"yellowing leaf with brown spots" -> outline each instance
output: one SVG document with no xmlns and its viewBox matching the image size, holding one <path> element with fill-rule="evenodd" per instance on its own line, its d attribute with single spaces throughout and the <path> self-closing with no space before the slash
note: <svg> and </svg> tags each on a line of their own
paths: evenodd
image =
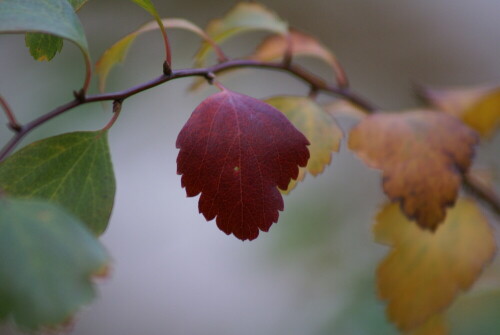
<svg viewBox="0 0 500 335">
<path fill-rule="evenodd" d="M 383 113 L 372 115 L 364 119 L 352 129 L 349 140 L 349 147 L 371 167 L 381 169 L 383 173 L 383 189 L 392 201 L 399 201 L 404 212 L 410 218 L 415 219 L 422 228 L 433 230 L 445 219 L 446 207 L 454 204 L 461 183 L 462 175 L 469 167 L 477 139 L 475 132 L 455 118 L 444 113 L 417 110 L 397 114 L 391 113 Z"/>
<path fill-rule="evenodd" d="M 264 101 L 284 113 L 293 125 L 306 136 L 310 143 L 309 150 L 310 154 L 310 158 L 306 167 L 299 169 L 299 174 L 296 180 L 291 180 L 285 193 L 290 192 L 296 185 L 296 183 L 304 179 L 306 171 L 315 176 L 322 173 L 324 169 L 331 161 L 332 152 L 338 152 L 343 135 L 342 131 L 333 118 L 328 114 L 315 102 L 307 97 L 293 96 L 275 96 Z"/>
<path fill-rule="evenodd" d="M 380 297 L 388 303 L 387 312 L 389 319 L 402 330 L 408 331 L 420 326 L 448 307 L 459 293 L 470 288 L 486 265 L 492 260 L 496 250 L 496 244 L 493 230 L 475 202 L 471 200 L 460 198 L 455 207 L 449 210 L 446 220 L 435 233 L 420 229 L 406 218 L 396 204 L 386 205 L 377 216 L 374 231 L 376 241 L 391 246 L 391 251 L 378 267 L 377 274 L 377 283 Z"/>
<path fill-rule="evenodd" d="M 454 89 L 424 89 L 423 93 L 424 99 L 428 100 L 431 104 L 444 111 L 459 118 L 472 128 L 479 132 L 483 137 L 490 137 L 500 124 L 500 87 L 476 87 L 478 88 Z"/>
<path fill-rule="evenodd" d="M 347 80 L 346 75 L 337 59 L 332 52 L 314 37 L 296 30 L 295 29 L 291 29 L 288 36 L 287 35 L 279 34 L 272 35 L 267 38 L 258 46 L 256 51 L 250 58 L 262 61 L 269 61 L 278 60 L 283 58 L 288 48 L 288 43 L 291 43 L 291 54 L 293 57 L 300 56 L 307 56 L 317 58 L 326 62 L 332 69 L 336 75 L 338 83 L 341 85 L 347 84 Z"/>
</svg>

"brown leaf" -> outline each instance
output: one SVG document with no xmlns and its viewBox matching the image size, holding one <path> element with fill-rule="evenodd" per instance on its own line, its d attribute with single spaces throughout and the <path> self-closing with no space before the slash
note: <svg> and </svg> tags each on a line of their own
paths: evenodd
<svg viewBox="0 0 500 335">
<path fill-rule="evenodd" d="M 417 110 L 398 114 L 382 113 L 369 116 L 352 129 L 349 140 L 349 146 L 368 166 L 383 170 L 383 189 L 392 201 L 399 201 L 406 216 L 416 220 L 422 228 L 434 230 L 445 217 L 446 207 L 454 204 L 462 178 L 462 173 L 468 169 L 473 153 L 474 146 L 477 142 L 477 136 L 471 129 L 455 118 L 443 113 Z"/>
<path fill-rule="evenodd" d="M 377 273 L 377 281 L 380 297 L 388 302 L 387 313 L 390 319 L 402 330 L 409 331 L 421 326 L 433 317 L 442 313 L 454 300 L 459 293 L 469 289 L 476 280 L 484 267 L 491 262 L 495 254 L 496 244 L 494 233 L 486 218 L 473 200 L 460 198 L 454 208 L 450 209 L 447 218 L 438 231 L 433 233 L 420 229 L 408 221 L 396 204 L 386 205 L 377 216 L 374 228 L 376 242 L 390 245 L 392 249 L 385 259 L 380 263 Z"/>
</svg>

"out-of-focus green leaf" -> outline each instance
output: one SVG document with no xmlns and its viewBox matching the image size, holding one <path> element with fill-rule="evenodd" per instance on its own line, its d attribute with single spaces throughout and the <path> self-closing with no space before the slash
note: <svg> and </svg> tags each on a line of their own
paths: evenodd
<svg viewBox="0 0 500 335">
<path fill-rule="evenodd" d="M 274 13 L 260 4 L 252 2 L 244 2 L 238 4 L 226 14 L 223 18 L 212 20 L 207 26 L 205 31 L 216 43 L 220 43 L 229 38 L 244 32 L 259 30 L 263 30 L 282 34 L 286 34 L 288 30 L 288 25 Z M 211 49 L 211 45 L 207 42 L 204 42 L 195 57 L 197 66 L 202 66 Z"/>
<path fill-rule="evenodd" d="M 130 47 L 137 37 L 143 33 L 154 30 L 159 29 L 158 21 L 151 21 L 142 26 L 138 29 L 121 39 L 106 50 L 96 64 L 96 72 L 99 77 L 99 90 L 104 91 L 108 74 L 113 67 L 118 63 L 123 62 Z M 194 24 L 184 19 L 174 18 L 160 20 L 166 28 L 176 28 L 188 30 L 195 33 L 204 39 L 210 39 L 203 30 Z"/>
<path fill-rule="evenodd" d="M 114 202 L 115 186 L 115 180 L 108 145 L 106 132 L 79 132 L 69 133 L 45 139 L 31 144 L 16 153 L 0 164 L 0 188 L 10 195 L 25 198 L 39 198 L 49 200 L 61 205 L 78 217 L 96 234 L 101 234 L 106 229 Z"/>
<path fill-rule="evenodd" d="M 78 220 L 58 206 L 41 201 L 0 198 L 0 272 L 0 320 L 11 318 L 18 326 L 29 331 L 55 329 L 64 325 L 81 306 L 88 303 L 94 298 L 95 294 L 91 280 L 93 276 L 106 274 L 109 258 L 107 254 L 99 243 Z"/>
<path fill-rule="evenodd" d="M 293 96 L 277 96 L 265 100 L 265 102 L 273 106 L 285 114 L 295 127 L 303 133 L 310 142 L 309 151 L 311 155 L 306 168 L 299 168 L 299 174 L 296 180 L 291 181 L 285 193 L 290 192 L 296 185 L 296 183 L 304 179 L 306 171 L 315 176 L 323 172 L 324 168 L 329 164 L 331 160 L 332 152 L 338 152 L 343 135 L 342 131 L 333 118 L 328 114 L 315 102 L 307 97 Z"/>
<path fill-rule="evenodd" d="M 30 53 L 36 60 L 41 61 L 50 61 L 57 53 L 61 52 L 63 45 L 63 39 L 60 37 L 52 35 L 40 33 L 26 33 L 25 42 L 30 51 Z M 73 7 L 75 11 L 79 10 L 88 0 L 68 0 Z"/>
<path fill-rule="evenodd" d="M 486 290 L 479 293 L 474 293 L 461 297 L 453 307 L 449 310 L 448 317 L 451 323 L 452 335 L 490 335 L 497 334 L 500 328 L 500 319 L 499 315 L 500 307 L 500 290 Z"/>
<path fill-rule="evenodd" d="M 67 39 L 75 43 L 81 50 L 87 60 L 89 59 L 88 46 L 83 28 L 78 18 L 75 13 L 72 5 L 66 0 L 40 0 L 36 1 L 24 0 L 4 0 L 0 2 L 0 33 L 14 33 L 35 32 L 55 35 L 55 37 L 51 37 L 29 36 L 26 38 L 26 42 L 35 58 L 41 60 L 47 60 L 53 57 L 62 47 L 62 43 L 57 41 L 57 37 Z M 74 1 L 74 6 L 79 6 L 83 5 L 84 1 Z M 48 42 L 46 50 L 42 45 L 43 41 Z"/>
</svg>

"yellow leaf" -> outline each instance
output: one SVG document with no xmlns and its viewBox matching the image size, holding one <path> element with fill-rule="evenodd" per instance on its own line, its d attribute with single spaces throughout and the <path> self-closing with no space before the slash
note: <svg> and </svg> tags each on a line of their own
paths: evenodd
<svg viewBox="0 0 500 335">
<path fill-rule="evenodd" d="M 424 98 L 432 105 L 446 112 L 459 118 L 468 125 L 477 131 L 484 137 L 490 137 L 500 124 L 500 89 L 497 87 L 477 87 L 475 88 L 439 89 L 423 89 L 422 94 Z"/>
<path fill-rule="evenodd" d="M 388 303 L 387 312 L 389 319 L 402 330 L 409 331 L 422 325 L 432 317 L 443 312 L 453 301 L 460 292 L 469 289 L 476 280 L 484 267 L 493 259 L 496 249 L 494 233 L 487 220 L 473 200 L 460 198 L 455 207 L 449 210 L 447 217 L 439 230 L 434 233 L 420 229 L 405 218 L 397 204 L 386 205 L 377 215 L 374 233 L 377 242 L 390 245 L 392 249 L 378 267 L 377 276 L 377 283 L 380 297 Z"/>
<path fill-rule="evenodd" d="M 207 26 L 205 31 L 216 43 L 220 43 L 231 37 L 244 32 L 259 30 L 263 30 L 283 34 L 287 33 L 288 27 L 287 23 L 280 19 L 276 14 L 260 4 L 253 2 L 244 2 L 238 4 L 227 13 L 223 18 L 212 20 Z M 197 66 L 202 66 L 211 49 L 211 44 L 204 42 L 195 57 Z"/>
<path fill-rule="evenodd" d="M 291 43 L 291 52 L 292 56 L 308 56 L 318 58 L 326 62 L 333 70 L 337 77 L 338 85 L 347 85 L 347 78 L 340 64 L 337 59 L 331 51 L 323 45 L 315 38 L 311 36 L 293 29 L 291 29 L 288 35 L 278 34 L 270 36 L 263 41 L 257 48 L 256 52 L 250 57 L 253 59 L 263 61 L 268 61 L 277 60 L 283 58 L 288 47 L 288 43 Z"/>
<path fill-rule="evenodd" d="M 323 172 L 326 165 L 330 164 L 333 151 L 338 152 L 343 135 L 342 131 L 333 118 L 328 114 L 315 102 L 307 97 L 291 96 L 277 96 L 265 100 L 265 102 L 273 106 L 285 114 L 293 125 L 306 136 L 310 143 L 309 150 L 310 154 L 310 158 L 306 167 L 299 170 L 299 175 L 297 179 L 291 181 L 287 189 L 284 193 L 288 193 L 295 187 L 297 182 L 303 180 L 307 171 L 315 176 Z"/>
<path fill-rule="evenodd" d="M 99 88 L 101 92 L 104 91 L 108 74 L 113 67 L 124 60 L 131 45 L 139 35 L 143 34 L 143 33 L 159 29 L 160 27 L 156 21 L 152 21 L 145 24 L 133 32 L 124 37 L 114 44 L 108 49 L 106 50 L 96 64 L 96 72 L 99 77 Z M 209 44 L 214 42 L 200 28 L 187 20 L 176 18 L 161 19 L 162 24 L 167 28 L 175 28 L 187 30 L 195 33 L 208 42 Z"/>
<path fill-rule="evenodd" d="M 476 133 L 455 118 L 443 113 L 422 110 L 399 113 L 382 113 L 368 116 L 352 129 L 349 140 L 349 146 L 368 166 L 383 170 L 383 189 L 392 201 L 400 201 L 404 214 L 413 219 L 423 228 L 435 230 L 446 216 L 446 207 L 454 204 L 461 183 L 462 175 L 469 168 L 477 138 Z"/>
</svg>

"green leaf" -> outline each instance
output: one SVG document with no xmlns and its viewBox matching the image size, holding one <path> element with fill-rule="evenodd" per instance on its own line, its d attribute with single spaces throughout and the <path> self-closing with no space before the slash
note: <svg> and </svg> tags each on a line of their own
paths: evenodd
<svg viewBox="0 0 500 335">
<path fill-rule="evenodd" d="M 71 4 L 66 0 L 40 0 L 36 1 L 24 0 L 4 0 L 0 2 L 0 33 L 12 33 L 39 32 L 54 35 L 74 42 L 81 50 L 88 62 L 89 59 L 88 46 L 83 28 Z M 46 57 L 57 52 L 58 43 L 54 42 L 51 44 L 57 49 L 51 48 Z M 39 59 L 41 51 L 37 51 L 33 57 Z M 33 42 L 31 36 L 28 40 L 36 46 L 39 42 Z M 82 5 L 80 1 L 74 1 L 78 5 Z"/>
<path fill-rule="evenodd" d="M 147 11 L 154 17 L 159 17 L 158 13 L 154 5 L 153 4 L 150 0 L 131 0 L 135 3 Z"/>
<path fill-rule="evenodd" d="M 105 89 L 107 77 L 111 69 L 116 65 L 124 60 L 130 47 L 137 37 L 142 34 L 149 31 L 155 30 L 161 28 L 156 21 L 152 21 L 145 24 L 133 32 L 125 36 L 106 50 L 96 64 L 96 72 L 99 77 L 99 88 L 101 92 Z M 184 19 L 176 18 L 171 18 L 169 19 L 162 19 L 161 21 L 166 28 L 176 28 L 188 30 L 195 33 L 206 40 L 209 38 L 204 31 L 194 24 Z"/>
<path fill-rule="evenodd" d="M 63 39 L 59 37 L 52 35 L 40 33 L 27 33 L 25 37 L 25 43 L 34 59 L 40 61 L 50 61 L 57 53 L 61 52 L 63 45 Z"/>
<path fill-rule="evenodd" d="M 282 34 L 286 34 L 289 26 L 274 13 L 260 4 L 252 2 L 239 3 L 222 18 L 211 21 L 207 26 L 205 30 L 208 35 L 217 43 L 221 43 L 227 39 L 241 33 L 258 30 L 263 30 Z M 211 49 L 211 44 L 204 42 L 195 57 L 197 66 L 202 66 Z"/>
<path fill-rule="evenodd" d="M 61 52 L 63 45 L 63 39 L 60 37 L 52 35 L 40 33 L 26 33 L 25 40 L 26 45 L 29 49 L 31 54 L 36 60 L 41 61 L 50 61 L 57 53 Z M 73 7 L 75 11 L 79 10 L 88 0 L 68 0 Z"/>
<path fill-rule="evenodd" d="M 265 102 L 273 106 L 285 114 L 292 124 L 306 136 L 310 143 L 309 149 L 310 157 L 306 168 L 300 168 L 298 178 L 291 181 L 287 189 L 284 193 L 290 192 L 296 185 L 296 183 L 304 179 L 306 171 L 315 176 L 323 172 L 324 169 L 331 161 L 332 152 L 338 152 L 343 133 L 331 115 L 327 114 L 318 104 L 309 98 L 297 96 L 277 96 L 265 100 Z"/>
<path fill-rule="evenodd" d="M 16 153 L 0 164 L 0 188 L 10 195 L 25 198 L 39 198 L 49 200 L 59 204 L 81 219 L 97 236 L 106 230 L 113 205 L 115 192 L 115 180 L 108 145 L 106 132 L 96 132 L 74 132 L 48 138 L 31 144 Z"/>
<path fill-rule="evenodd" d="M 0 321 L 10 317 L 22 328 L 28 330 L 53 329 L 62 324 L 66 323 L 80 306 L 89 303 L 96 295 L 90 278 L 95 275 L 106 274 L 109 258 L 104 249 L 79 221 L 58 206 L 40 201 L 0 198 L 0 271 Z"/>
</svg>

